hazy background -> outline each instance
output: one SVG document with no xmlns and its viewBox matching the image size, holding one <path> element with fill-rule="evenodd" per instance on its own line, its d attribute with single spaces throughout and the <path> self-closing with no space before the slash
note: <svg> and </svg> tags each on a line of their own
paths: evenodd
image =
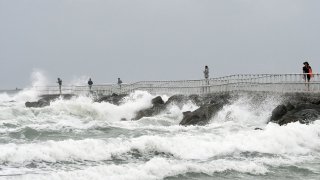
<svg viewBox="0 0 320 180">
<path fill-rule="evenodd" d="M 121 77 L 125 83 L 141 80 L 158 80 L 199 79 L 203 77 L 203 67 L 208 64 L 210 71 L 210 76 L 221 76 L 240 73 L 301 73 L 302 62 L 308 60 L 314 72 L 319 72 L 320 58 L 320 0 L 314 0 L 0 0 L 0 89 L 23 87 L 30 84 L 30 74 L 37 69 L 43 71 L 51 84 L 55 83 L 57 77 L 62 78 L 65 83 L 73 81 L 79 77 L 86 78 L 91 77 L 95 83 L 112 83 L 117 81 L 117 77 Z"/>
</svg>

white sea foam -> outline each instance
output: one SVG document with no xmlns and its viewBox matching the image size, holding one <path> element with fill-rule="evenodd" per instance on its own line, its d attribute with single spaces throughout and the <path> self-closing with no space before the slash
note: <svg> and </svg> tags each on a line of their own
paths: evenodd
<svg viewBox="0 0 320 180">
<path fill-rule="evenodd" d="M 13 123 L 25 124 L 30 127 L 37 129 L 47 129 L 45 128 L 56 130 L 63 127 L 71 127 L 79 129 L 86 129 L 95 126 L 94 122 L 98 123 L 97 125 L 106 123 L 118 122 L 123 119 L 130 120 L 134 117 L 137 111 L 147 108 L 152 106 L 151 99 L 155 97 L 144 91 L 136 91 L 123 100 L 123 102 L 118 106 L 106 102 L 98 103 L 93 102 L 91 98 L 82 96 L 68 100 L 59 99 L 52 102 L 50 106 L 42 108 L 26 108 L 23 102 L 16 102 L 14 107 L 0 107 L 0 120 L 3 120 L 2 123 L 9 121 Z M 28 122 L 34 122 L 31 124 Z"/>
<path fill-rule="evenodd" d="M 21 144 L 12 144 L 0 145 L 0 148 L 2 152 L 0 156 L 0 162 L 9 162 L 15 164 L 22 164 L 28 162 L 36 161 L 55 162 L 59 161 L 86 160 L 106 160 L 110 158 L 111 154 L 110 149 L 117 149 L 121 152 L 119 148 L 117 148 L 115 143 L 106 144 L 103 140 L 99 140 L 85 139 L 87 140 L 76 141 L 72 140 L 60 141 L 59 142 L 51 141 L 41 143 Z"/>
<path fill-rule="evenodd" d="M 0 93 L 0 102 L 5 102 L 13 100 L 12 99 L 12 97 L 11 97 L 6 93 Z"/>
<path fill-rule="evenodd" d="M 106 141 L 102 140 L 89 139 L 81 140 L 49 141 L 48 142 L 27 144 L 0 144 L 0 162 L 24 163 L 34 161 L 47 161 L 51 162 L 71 160 L 89 160 L 96 161 L 109 159 L 113 155 L 119 155 L 129 152 L 134 149 L 143 154 L 147 154 L 151 152 L 162 152 L 166 154 L 170 154 L 179 159 L 192 160 L 204 160 L 216 157 L 238 154 L 244 152 L 263 153 L 267 154 L 300 156 L 309 155 L 319 155 L 320 147 L 320 121 L 316 121 L 315 123 L 308 126 L 295 123 L 290 124 L 286 126 L 279 126 L 274 124 L 270 124 L 262 131 L 245 131 L 231 132 L 227 130 L 214 131 L 210 132 L 194 134 L 186 132 L 152 135 L 146 135 L 135 138 L 111 138 Z"/>
<path fill-rule="evenodd" d="M 119 121 L 123 119 L 131 120 L 135 115 L 136 112 L 142 109 L 147 108 L 151 106 L 151 100 L 153 96 L 146 92 L 140 91 L 136 91 L 125 98 L 123 103 L 118 106 L 116 105 L 105 102 L 99 103 L 93 103 L 91 99 L 86 97 L 81 97 L 73 99 L 68 101 L 62 100 L 58 100 L 52 103 L 50 107 L 46 108 L 52 112 L 51 116 L 61 116 L 57 119 L 63 119 L 68 118 L 68 116 L 76 117 L 77 119 L 84 120 L 103 120 L 108 122 Z"/>
<path fill-rule="evenodd" d="M 105 165 L 93 167 L 86 168 L 86 169 L 67 172 L 68 171 L 61 172 L 42 175 L 42 174 L 27 175 L 23 175 L 16 179 L 30 179 L 34 180 L 43 178 L 51 180 L 60 179 L 74 179 L 75 176 L 80 180 L 92 179 L 129 180 L 155 180 L 187 173 L 187 172 L 202 173 L 212 175 L 217 172 L 223 172 L 227 170 L 231 170 L 245 173 L 258 174 L 263 174 L 267 172 L 267 169 L 262 165 L 247 161 L 242 161 L 218 160 L 207 163 L 201 163 L 184 161 L 174 160 L 169 160 L 162 158 L 154 158 L 149 161 L 145 163 L 131 163 L 124 165 Z"/>
<path fill-rule="evenodd" d="M 239 126 L 264 126 L 267 122 L 271 115 L 272 110 L 280 103 L 280 100 L 273 97 L 267 98 L 259 102 L 251 97 L 247 95 L 243 95 L 238 99 L 231 103 L 224 106 L 222 110 L 218 112 L 216 116 L 212 118 L 212 123 L 216 123 L 216 122 L 220 123 L 224 122 Z"/>
<path fill-rule="evenodd" d="M 84 96 L 77 97 L 70 100 L 59 99 L 52 102 L 50 106 L 42 108 L 25 108 L 24 103 L 22 102 L 16 102 L 14 107 L 0 108 L 0 119 L 2 123 L 7 123 L 9 120 L 11 124 L 18 124 L 22 125 L 15 129 L 2 129 L 1 132 L 15 131 L 19 131 L 27 126 L 37 130 L 51 130 L 76 129 L 81 129 L 83 130 L 106 125 L 107 124 L 112 124 L 115 126 L 122 126 L 129 129 L 135 128 L 140 129 L 144 127 L 152 125 L 152 127 L 157 128 L 157 126 L 166 125 L 166 126 L 171 125 L 179 124 L 182 118 L 182 112 L 187 111 L 192 111 L 199 107 L 190 102 L 186 103 L 182 107 L 175 104 L 172 104 L 157 116 L 149 118 L 145 118 L 139 121 L 129 122 L 119 122 L 124 119 L 128 121 L 135 117 L 136 113 L 140 110 L 152 107 L 151 100 L 154 96 L 144 91 L 136 91 L 124 99 L 120 105 L 114 105 L 106 102 L 98 103 L 93 102 L 91 98 Z M 163 95 L 163 97 L 166 101 L 169 98 Z"/>
</svg>

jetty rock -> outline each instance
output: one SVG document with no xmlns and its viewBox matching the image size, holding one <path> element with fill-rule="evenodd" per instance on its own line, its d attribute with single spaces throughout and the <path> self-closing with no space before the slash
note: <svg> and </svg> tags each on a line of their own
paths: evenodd
<svg viewBox="0 0 320 180">
<path fill-rule="evenodd" d="M 205 125 L 209 123 L 210 119 L 214 116 L 232 99 L 232 95 L 229 93 L 222 93 L 220 94 L 209 94 L 195 98 L 195 95 L 193 95 L 193 99 L 194 98 L 201 101 L 196 101 L 196 102 L 200 107 L 199 108 L 192 112 L 188 111 L 183 113 L 183 118 L 181 122 L 179 124 L 184 126 L 191 125 Z"/>
<path fill-rule="evenodd" d="M 166 109 L 171 105 L 174 104 L 181 108 L 185 104 L 189 101 L 199 106 L 201 104 L 202 104 L 203 99 L 198 95 L 194 95 L 186 96 L 188 95 L 183 95 L 177 94 L 179 95 L 174 95 L 170 97 L 169 98 L 165 103 L 161 97 L 162 96 L 158 96 L 153 99 L 152 98 L 151 104 L 152 102 L 152 107 L 138 111 L 136 114 L 136 116 L 131 120 L 138 120 L 144 117 L 151 117 L 157 115 Z"/>
<path fill-rule="evenodd" d="M 213 116 L 222 109 L 223 106 L 228 103 L 231 97 L 229 93 L 222 93 L 224 94 L 219 94 L 197 95 L 174 95 L 169 98 L 165 103 L 160 96 L 156 97 L 157 98 L 152 99 L 152 107 L 138 111 L 133 119 L 134 120 L 138 120 L 144 117 L 151 117 L 157 115 L 166 109 L 171 105 L 174 104 L 181 108 L 186 102 L 191 102 L 200 107 L 198 109 L 192 112 L 188 111 L 183 113 L 183 118 L 179 125 L 206 125 Z"/>
<path fill-rule="evenodd" d="M 180 108 L 189 101 L 199 106 L 202 104 L 202 98 L 198 95 L 188 95 L 190 96 L 184 95 L 174 95 L 170 97 L 169 98 L 165 103 L 165 105 L 166 107 L 172 104 L 174 104 L 180 107 Z"/>
<path fill-rule="evenodd" d="M 62 94 L 64 95 L 56 94 L 51 94 L 49 95 L 43 95 L 39 97 L 41 98 L 37 101 L 31 102 L 26 102 L 25 105 L 26 107 L 31 108 L 40 108 L 48 106 L 50 106 L 50 102 L 54 101 L 60 98 L 65 99 L 70 99 L 76 95 L 70 94 Z"/>
<path fill-rule="evenodd" d="M 272 112 L 270 119 L 269 123 L 270 122 L 276 123 L 280 125 L 285 125 L 289 123 L 299 122 L 303 124 L 308 124 L 316 120 L 320 120 L 320 95 L 318 94 L 306 93 L 295 93 L 293 94 L 287 94 L 284 96 L 285 100 L 284 99 L 284 104 L 278 105 Z"/>
<path fill-rule="evenodd" d="M 214 115 L 215 114 L 221 110 L 224 105 L 223 103 L 217 103 L 213 104 L 207 104 L 202 106 L 196 110 L 192 112 L 188 111 L 183 113 L 183 117 L 184 116 L 181 122 L 180 121 L 180 125 L 204 125 L 208 124 L 209 121 Z"/>
<path fill-rule="evenodd" d="M 287 123 L 299 122 L 303 124 L 308 124 L 316 120 L 319 120 L 320 116 L 320 105 L 308 103 L 304 103 L 306 104 L 298 104 L 294 106 L 290 104 L 286 105 L 280 105 L 273 110 L 270 123 L 271 122 L 273 122 L 282 125 L 289 124 Z"/>
<path fill-rule="evenodd" d="M 154 116 L 158 114 L 163 110 L 165 109 L 165 104 L 163 100 L 160 96 L 155 97 L 151 102 L 152 102 L 152 107 L 150 108 L 144 109 L 137 112 L 135 118 L 134 116 L 133 120 L 138 120 L 144 117 L 150 117 Z"/>
<path fill-rule="evenodd" d="M 103 102 L 107 102 L 111 104 L 118 105 L 120 105 L 122 100 L 123 100 L 123 98 L 127 96 L 127 94 L 123 94 L 119 95 L 114 93 L 112 95 L 104 96 L 100 97 L 94 101 L 99 103 Z"/>
<path fill-rule="evenodd" d="M 25 105 L 26 107 L 30 108 L 34 107 L 32 108 L 40 108 L 48 106 L 50 106 L 50 101 L 47 101 L 43 99 L 40 99 L 40 100 L 33 102 L 26 102 Z"/>
</svg>

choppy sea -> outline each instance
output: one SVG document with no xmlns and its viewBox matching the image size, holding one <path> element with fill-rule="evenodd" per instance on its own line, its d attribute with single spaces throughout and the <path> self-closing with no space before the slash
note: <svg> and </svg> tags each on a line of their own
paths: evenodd
<svg viewBox="0 0 320 180">
<path fill-rule="evenodd" d="M 44 179 L 54 180 L 58 179 L 95 180 L 103 179 L 114 180 L 176 180 L 247 179 L 257 180 L 262 179 L 320 179 L 320 120 L 308 125 L 294 123 L 283 126 L 267 122 L 272 110 L 280 103 L 278 99 L 270 97 L 260 102 L 256 102 L 248 97 L 240 97 L 224 107 L 206 126 L 179 126 L 182 116 L 182 112 L 196 110 L 198 106 L 190 102 L 183 104 L 172 104 L 164 111 L 156 116 L 135 121 L 131 121 L 137 111 L 151 106 L 151 100 L 154 96 L 146 92 L 138 91 L 127 96 L 119 106 L 108 103 L 94 103 L 90 97 L 79 97 L 68 100 L 60 99 L 52 102 L 50 106 L 42 108 L 26 108 L 24 104 L 27 100 L 36 100 L 35 94 L 31 90 L 10 94 L 4 92 L 0 94 L 0 179 L 13 179 L 30 180 Z M 254 130 L 257 126 L 263 130 Z M 169 96 L 162 96 L 166 101 Z M 121 121 L 125 117 L 128 121 Z"/>
</svg>

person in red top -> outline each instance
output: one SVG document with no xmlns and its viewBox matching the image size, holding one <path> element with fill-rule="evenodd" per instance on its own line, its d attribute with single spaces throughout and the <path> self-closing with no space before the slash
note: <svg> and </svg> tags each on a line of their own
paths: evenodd
<svg viewBox="0 0 320 180">
<path fill-rule="evenodd" d="M 312 76 L 312 69 L 308 62 L 304 62 L 303 65 L 304 63 L 303 71 L 303 75 L 304 73 L 303 77 L 306 83 L 307 83 L 306 85 L 308 89 L 309 92 L 310 88 L 310 84 L 309 83 Z"/>
<path fill-rule="evenodd" d="M 303 70 L 304 76 L 305 81 L 310 82 L 310 80 L 312 76 L 312 69 L 308 62 L 304 62 L 303 64 L 304 64 Z"/>
</svg>

